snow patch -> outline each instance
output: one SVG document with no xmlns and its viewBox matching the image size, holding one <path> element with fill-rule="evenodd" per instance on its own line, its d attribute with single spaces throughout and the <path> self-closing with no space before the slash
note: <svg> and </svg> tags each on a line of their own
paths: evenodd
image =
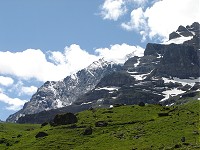
<svg viewBox="0 0 200 150">
<path fill-rule="evenodd" d="M 157 53 L 158 57 L 156 58 L 161 58 L 163 56 L 161 54 Z"/>
<path fill-rule="evenodd" d="M 136 61 L 138 62 L 134 64 L 134 67 L 137 67 L 140 63 L 140 59 L 142 58 L 140 58 Z"/>
<path fill-rule="evenodd" d="M 174 96 L 184 93 L 185 91 L 180 90 L 176 88 L 168 90 L 162 92 L 164 95 L 166 97 L 159 101 L 161 102 L 166 100 L 170 98 L 170 96 Z"/>
<path fill-rule="evenodd" d="M 76 74 L 72 74 L 71 77 L 74 81 L 75 80 L 77 79 L 77 74 L 75 73 Z"/>
<path fill-rule="evenodd" d="M 194 86 L 196 82 L 200 82 L 200 77 L 195 79 L 194 78 L 188 79 L 182 79 L 175 77 L 173 79 L 163 78 L 165 77 L 161 78 L 164 80 L 164 83 L 169 83 L 170 82 L 175 83 L 176 82 L 180 83 L 184 86 L 187 84 L 193 87 Z"/>
<path fill-rule="evenodd" d="M 95 77 L 93 73 L 89 70 L 86 70 L 94 77 Z"/>
<path fill-rule="evenodd" d="M 192 36 L 186 37 L 182 36 L 174 39 L 172 39 L 168 41 L 166 41 L 160 44 L 165 44 L 166 45 L 174 43 L 175 44 L 182 44 L 186 41 L 190 40 L 194 37 Z"/>
<path fill-rule="evenodd" d="M 103 99 L 98 99 L 97 102 L 101 102 L 105 99 L 101 98 Z"/>
<path fill-rule="evenodd" d="M 121 88 L 119 87 L 101 87 L 103 88 L 98 88 L 94 90 L 104 90 L 113 91 L 116 90 L 117 91 Z"/>
<path fill-rule="evenodd" d="M 129 74 L 133 74 L 131 76 L 135 78 L 137 80 L 144 80 L 153 70 L 151 72 L 144 74 L 137 74 L 134 72 L 128 72 Z"/>
<path fill-rule="evenodd" d="M 87 67 L 87 70 L 96 70 L 98 68 L 104 68 L 102 67 L 109 65 L 107 64 L 111 64 L 114 62 L 108 62 L 103 59 L 105 58 L 103 58 L 99 59 L 99 60 L 92 63 L 92 64 Z"/>
<path fill-rule="evenodd" d="M 117 99 L 117 97 L 112 97 L 112 99 Z"/>
<path fill-rule="evenodd" d="M 88 102 L 86 103 L 82 103 L 81 105 L 91 104 L 93 102 Z"/>
<path fill-rule="evenodd" d="M 61 102 L 58 98 L 56 101 L 57 105 L 56 106 L 57 108 L 61 108 L 64 107 L 62 103 L 62 100 Z"/>
</svg>

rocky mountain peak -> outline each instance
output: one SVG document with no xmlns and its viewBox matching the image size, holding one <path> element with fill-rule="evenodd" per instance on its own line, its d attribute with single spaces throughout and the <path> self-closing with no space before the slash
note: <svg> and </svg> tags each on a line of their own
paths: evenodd
<svg viewBox="0 0 200 150">
<path fill-rule="evenodd" d="M 186 37 L 193 36 L 199 34 L 200 26 L 200 24 L 198 22 L 194 22 L 193 24 L 189 26 L 188 24 L 186 27 L 185 27 L 181 25 L 179 26 L 176 32 L 172 32 L 169 36 L 169 40 L 177 38 L 182 36 Z"/>
<path fill-rule="evenodd" d="M 93 89 L 97 84 L 105 75 L 115 71 L 117 71 L 122 67 L 119 65 L 115 64 L 112 62 L 108 62 L 103 59 L 94 62 L 89 66 L 87 68 L 83 69 L 72 75 L 68 76 L 62 80 L 57 82 L 53 81 L 48 81 L 43 84 L 32 97 L 31 100 L 24 105 L 23 109 L 12 115 L 7 119 L 7 121 L 14 122 L 21 116 L 25 115 L 26 114 L 32 114 L 53 109 L 61 108 L 67 106 L 71 105 L 78 97 Z"/>
<path fill-rule="evenodd" d="M 198 22 L 194 22 L 190 27 L 189 25 L 185 27 L 190 31 L 197 32 L 198 33 L 200 29 L 200 24 Z"/>
<path fill-rule="evenodd" d="M 189 37 L 199 34 L 200 24 L 198 22 L 194 22 L 190 27 L 189 25 L 185 27 L 181 25 L 180 25 L 176 31 L 171 33 L 169 36 L 169 40 L 170 40 L 182 37 Z"/>
<path fill-rule="evenodd" d="M 113 62 L 109 62 L 104 60 L 104 58 L 103 58 L 99 59 L 99 60 L 94 62 L 87 67 L 86 69 L 89 70 L 94 70 L 98 68 L 102 68 L 108 66 L 110 64 L 115 64 Z"/>
</svg>

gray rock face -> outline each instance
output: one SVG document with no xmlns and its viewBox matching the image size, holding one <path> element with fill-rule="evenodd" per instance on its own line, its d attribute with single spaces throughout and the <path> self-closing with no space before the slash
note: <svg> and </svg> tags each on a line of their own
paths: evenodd
<svg viewBox="0 0 200 150">
<path fill-rule="evenodd" d="M 31 100 L 24 105 L 23 109 L 12 115 L 6 120 L 9 122 L 15 122 L 20 117 L 26 114 L 32 114 L 40 112 L 46 110 L 55 109 L 63 107 L 70 105 L 80 96 L 84 94 L 94 88 L 101 79 L 102 78 L 107 74 L 111 73 L 111 72 L 119 70 L 122 66 L 114 64 L 111 62 L 107 62 L 102 59 L 99 59 L 101 60 L 95 62 L 86 68 L 72 75 L 65 78 L 64 80 L 56 82 L 54 81 L 48 81 L 43 84 L 32 97 Z"/>
<path fill-rule="evenodd" d="M 157 70 L 157 75 L 162 76 L 169 77 L 169 76 L 181 78 L 185 78 L 186 79 L 190 77 L 199 77 L 200 75 L 200 61 L 198 55 L 198 50 L 195 50 L 193 46 L 179 45 L 173 44 L 169 44 L 171 45 L 166 46 L 164 50 L 164 54 L 161 62 Z"/>
<path fill-rule="evenodd" d="M 193 36 L 199 34 L 200 26 L 200 24 L 198 22 L 194 22 L 191 26 L 187 26 L 185 27 L 181 25 L 182 26 L 179 26 L 176 32 L 172 32 L 169 36 L 169 40 L 183 36 L 186 37 Z"/>
<path fill-rule="evenodd" d="M 174 39 L 182 36 L 176 32 L 172 32 L 171 34 L 170 32 L 169 39 L 169 40 Z"/>
</svg>

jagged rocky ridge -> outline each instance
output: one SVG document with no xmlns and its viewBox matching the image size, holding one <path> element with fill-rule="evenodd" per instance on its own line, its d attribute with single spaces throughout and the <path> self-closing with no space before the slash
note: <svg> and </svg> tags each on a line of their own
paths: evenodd
<svg viewBox="0 0 200 150">
<path fill-rule="evenodd" d="M 68 76 L 63 80 L 57 82 L 53 81 L 48 81 L 43 84 L 32 97 L 30 101 L 26 103 L 25 104 L 21 110 L 14 114 L 10 116 L 7 120 L 9 122 L 15 122 L 20 117 L 25 115 L 26 114 L 33 114 L 38 113 L 45 110 L 45 111 L 53 109 L 61 108 L 72 104 L 78 97 L 86 93 L 95 87 L 96 85 L 100 80 L 102 78 L 107 74 L 121 69 L 121 66 L 113 63 L 114 62 L 108 62 L 103 59 L 99 59 L 101 60 L 96 61 L 86 68 L 70 76 Z"/>
<path fill-rule="evenodd" d="M 162 103 L 166 105 L 170 105 L 176 102 L 180 98 L 186 95 L 190 95 L 194 96 L 200 89 L 200 84 L 199 80 L 200 74 L 200 64 L 199 35 L 199 23 L 194 23 L 190 26 L 185 26 L 187 27 L 180 26 L 177 31 L 170 34 L 169 41 L 162 44 L 149 43 L 146 47 L 143 57 L 132 57 L 125 62 L 124 66 L 119 69 L 115 72 L 110 71 L 108 74 L 104 74 L 93 86 L 90 90 L 86 91 L 85 94 L 80 94 L 77 99 L 73 101 L 72 105 L 59 109 L 47 111 L 32 115 L 26 115 L 25 117 L 21 117 L 18 121 L 20 123 L 40 123 L 52 119 L 55 114 L 69 111 L 72 112 L 78 112 L 91 107 L 111 107 L 115 104 L 123 103 L 124 104 L 136 104 L 140 102 L 151 103 Z M 87 78 L 85 83 L 90 82 Z"/>
</svg>

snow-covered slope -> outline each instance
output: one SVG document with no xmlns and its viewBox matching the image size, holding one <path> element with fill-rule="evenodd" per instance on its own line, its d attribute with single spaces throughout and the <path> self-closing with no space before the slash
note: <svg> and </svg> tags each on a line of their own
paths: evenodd
<svg viewBox="0 0 200 150">
<path fill-rule="evenodd" d="M 162 43 L 163 44 L 173 44 L 171 43 L 178 44 L 182 44 L 186 41 L 190 40 L 194 37 L 192 36 L 187 37 L 181 36 L 176 38 L 175 38 Z"/>
</svg>

